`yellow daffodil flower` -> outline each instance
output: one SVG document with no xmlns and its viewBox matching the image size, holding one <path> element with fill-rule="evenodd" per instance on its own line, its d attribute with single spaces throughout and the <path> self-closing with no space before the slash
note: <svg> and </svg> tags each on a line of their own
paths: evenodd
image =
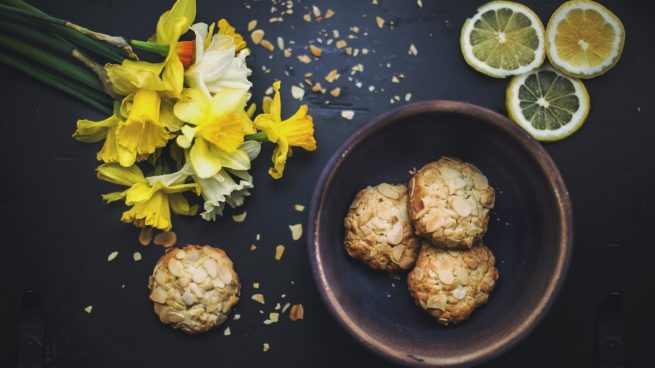
<svg viewBox="0 0 655 368">
<path fill-rule="evenodd" d="M 248 96 L 247 90 L 226 88 L 222 90 L 210 98 L 200 90 L 191 88 L 183 90 L 182 97 L 176 104 L 174 108 L 175 114 L 179 119 L 190 124 L 182 127 L 182 135 L 177 137 L 177 143 L 181 148 L 189 149 L 189 160 L 197 176 L 204 179 L 216 175 L 223 167 L 236 170 L 248 170 L 250 166 L 250 161 L 247 153 L 239 148 L 244 141 L 244 135 L 254 133 L 254 128 L 244 109 Z"/>
<path fill-rule="evenodd" d="M 157 148 L 164 147 L 167 141 L 170 137 L 165 125 L 160 118 L 161 99 L 158 93 L 150 90 L 143 89 L 137 91 L 134 95 L 128 117 L 124 123 L 119 125 L 116 131 L 116 138 L 119 145 L 131 152 L 141 155 L 148 155 L 153 153 Z"/>
<path fill-rule="evenodd" d="M 161 92 L 168 96 L 178 97 L 183 88 L 184 74 L 184 67 L 177 52 L 177 44 L 180 37 L 186 32 L 195 19 L 196 11 L 196 0 L 177 0 L 171 9 L 166 12 L 159 18 L 153 43 L 169 46 L 165 61 L 158 63 L 151 63 L 143 61 L 125 60 L 121 65 L 109 64 L 105 67 L 115 93 L 126 96 L 135 92 L 140 89 L 147 89 Z"/>
<path fill-rule="evenodd" d="M 77 120 L 77 128 L 72 137 L 79 141 L 87 143 L 97 142 L 106 139 L 101 149 L 97 154 L 97 159 L 106 163 L 118 163 L 124 166 L 128 167 L 134 164 L 137 160 L 137 156 L 136 152 L 127 149 L 119 145 L 116 136 L 116 132 L 120 124 L 122 124 L 122 119 L 116 113 L 106 119 L 98 122 L 83 119 Z"/>
<path fill-rule="evenodd" d="M 282 177 L 287 159 L 290 153 L 290 147 L 297 146 L 309 151 L 313 151 L 317 149 L 316 141 L 314 135 L 313 118 L 307 114 L 308 109 L 307 105 L 302 105 L 293 116 L 285 120 L 281 119 L 281 102 L 279 90 L 280 86 L 280 81 L 276 81 L 273 85 L 275 93 L 274 97 L 270 103 L 270 107 L 264 113 L 257 116 L 254 121 L 255 127 L 266 134 L 268 140 L 278 144 L 273 154 L 273 167 L 269 169 L 269 173 L 273 178 L 278 179 Z"/>
<path fill-rule="evenodd" d="M 218 23 L 219 30 L 216 35 L 212 35 L 213 25 L 209 28 L 205 23 L 196 23 L 189 28 L 195 33 L 195 58 L 193 62 L 185 73 L 185 81 L 190 87 L 200 89 L 208 95 L 219 92 L 222 88 L 235 88 L 250 89 L 252 84 L 248 79 L 252 72 L 247 66 L 245 59 L 249 54 L 249 50 L 244 49 L 246 45 L 244 39 L 222 18 Z"/>
<path fill-rule="evenodd" d="M 115 192 L 102 195 L 103 199 L 110 203 L 125 198 L 125 203 L 132 208 L 123 213 L 121 220 L 126 223 L 132 223 L 136 226 L 142 228 L 148 226 L 167 231 L 173 227 L 170 214 L 172 210 L 175 214 L 191 216 L 197 214 L 197 206 L 191 206 L 182 193 L 186 191 L 193 191 L 199 196 L 200 188 L 197 183 L 183 184 L 189 175 L 179 172 L 159 176 L 145 177 L 140 169 L 135 165 L 127 168 L 116 164 L 103 164 L 97 170 L 98 179 L 130 187 L 122 192 Z"/>
</svg>

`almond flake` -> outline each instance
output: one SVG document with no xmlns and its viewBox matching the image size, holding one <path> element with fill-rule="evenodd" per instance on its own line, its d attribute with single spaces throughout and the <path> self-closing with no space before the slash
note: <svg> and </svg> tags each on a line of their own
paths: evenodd
<svg viewBox="0 0 655 368">
<path fill-rule="evenodd" d="M 154 244 L 163 246 L 166 248 L 172 247 L 177 241 L 177 236 L 175 232 L 171 231 L 166 231 L 160 233 L 155 236 L 153 242 Z"/>
<path fill-rule="evenodd" d="M 235 314 L 233 318 L 233 320 L 239 320 L 241 317 L 241 315 L 239 314 Z"/>
<path fill-rule="evenodd" d="M 277 245 L 275 249 L 275 260 L 278 261 L 282 258 L 283 255 L 285 250 L 285 246 L 281 244 L 279 245 Z"/>
<path fill-rule="evenodd" d="M 280 50 L 284 50 L 284 42 L 283 38 L 278 36 L 277 39 L 277 45 Z"/>
<path fill-rule="evenodd" d="M 312 91 L 317 93 L 322 91 L 322 88 L 320 83 L 318 82 L 312 86 Z"/>
<path fill-rule="evenodd" d="M 263 343 L 263 352 L 268 352 L 270 349 L 270 345 L 267 343 Z"/>
<path fill-rule="evenodd" d="M 294 225 L 289 225 L 289 228 L 291 232 L 293 241 L 294 240 L 298 240 L 302 237 L 303 229 L 302 224 L 296 224 Z"/>
<path fill-rule="evenodd" d="M 405 96 L 405 101 L 408 102 L 409 102 L 412 96 L 412 94 L 411 93 L 407 93 Z"/>
<path fill-rule="evenodd" d="M 334 17 L 335 12 L 331 9 L 327 9 L 327 11 L 325 13 L 325 18 L 328 19 L 332 17 L 333 15 Z"/>
<path fill-rule="evenodd" d="M 414 44 L 410 44 L 410 46 L 408 52 L 411 55 L 415 56 L 419 53 L 418 52 Z"/>
<path fill-rule="evenodd" d="M 256 283 L 253 283 L 253 288 L 258 289 L 259 289 L 260 285 L 258 282 L 254 282 Z"/>
<path fill-rule="evenodd" d="M 392 78 L 392 82 L 395 83 L 400 83 L 400 80 L 394 75 Z"/>
<path fill-rule="evenodd" d="M 291 55 L 291 50 L 289 49 L 285 49 L 283 52 L 284 57 L 288 58 L 291 57 L 292 53 Z"/>
<path fill-rule="evenodd" d="M 341 117 L 348 120 L 352 120 L 354 117 L 354 111 L 350 110 L 345 110 L 341 111 Z"/>
<path fill-rule="evenodd" d="M 303 96 L 304 98 L 305 91 L 304 89 L 295 85 L 292 85 L 291 88 L 291 93 L 293 98 L 297 100 L 302 100 Z"/>
<path fill-rule="evenodd" d="M 86 307 L 85 306 L 84 311 L 89 314 L 92 312 L 93 308 L 93 307 L 94 306 L 90 305 Z"/>
<path fill-rule="evenodd" d="M 417 5 L 422 8 L 423 6 L 422 0 L 417 0 Z"/>
<path fill-rule="evenodd" d="M 309 56 L 302 54 L 304 55 L 300 55 L 297 57 L 299 61 L 303 63 L 308 64 L 312 61 L 311 60 Z"/>
<path fill-rule="evenodd" d="M 308 13 L 303 15 L 303 19 L 307 22 L 311 22 L 311 15 L 312 14 Z"/>
<path fill-rule="evenodd" d="M 277 323 L 279 320 L 279 313 L 274 312 L 270 312 L 272 313 L 269 313 L 269 320 L 273 322 L 273 323 Z"/>
<path fill-rule="evenodd" d="M 246 218 L 247 212 L 245 211 L 241 214 L 233 215 L 232 217 L 235 222 L 240 223 L 244 222 L 244 221 Z"/>
<path fill-rule="evenodd" d="M 141 260 L 142 258 L 142 254 L 141 256 L 140 252 L 134 252 L 133 254 L 133 258 L 135 262 L 137 262 Z"/>
<path fill-rule="evenodd" d="M 333 83 L 332 82 L 340 77 L 340 75 L 336 69 L 335 69 L 333 70 L 332 70 L 326 75 L 325 80 L 329 82 L 329 83 Z"/>
<path fill-rule="evenodd" d="M 265 34 L 264 30 L 258 29 L 251 32 L 251 38 L 254 44 L 260 44 L 261 40 L 262 41 Z"/>
<path fill-rule="evenodd" d="M 250 247 L 250 251 L 255 251 L 257 248 L 255 244 L 252 244 Z"/>
<path fill-rule="evenodd" d="M 298 212 L 300 212 L 304 211 L 305 207 L 303 205 L 299 204 L 295 204 L 294 206 L 294 210 Z"/>
<path fill-rule="evenodd" d="M 226 327 L 224 331 L 224 336 L 228 336 L 232 334 L 231 333 L 230 327 Z"/>
<path fill-rule="evenodd" d="M 313 5 L 312 8 L 312 12 L 315 17 L 319 17 L 321 16 L 321 12 L 319 8 L 317 6 Z"/>
<path fill-rule="evenodd" d="M 290 318 L 292 321 L 301 320 L 304 318 L 304 309 L 302 304 L 296 304 L 291 307 L 290 314 Z"/>
<path fill-rule="evenodd" d="M 260 46 L 264 47 L 266 49 L 271 52 L 275 49 L 275 48 L 271 42 L 265 39 L 260 42 Z"/>
<path fill-rule="evenodd" d="M 291 304 L 287 302 L 282 309 L 282 313 L 284 313 L 288 310 L 291 305 Z"/>
<path fill-rule="evenodd" d="M 138 239 L 139 243 L 144 246 L 148 246 L 152 241 L 153 237 L 153 228 L 151 227 L 146 227 L 142 229 L 141 230 Z"/>
<path fill-rule="evenodd" d="M 347 44 L 346 41 L 342 40 L 340 40 L 336 42 L 336 47 L 340 49 L 346 47 Z"/>
<path fill-rule="evenodd" d="M 372 0 L 372 5 L 378 5 L 378 0 Z"/>
<path fill-rule="evenodd" d="M 257 20 L 252 19 L 248 24 L 247 27 L 248 32 L 250 32 L 254 30 L 256 28 L 257 24 Z"/>
<path fill-rule="evenodd" d="M 252 300 L 259 302 L 261 304 L 265 304 L 265 300 L 263 295 L 261 294 L 255 294 L 251 296 Z"/>
<path fill-rule="evenodd" d="M 111 262 L 112 261 L 118 256 L 118 251 L 114 251 L 110 253 L 107 258 L 107 261 Z"/>
<path fill-rule="evenodd" d="M 385 21 L 384 19 L 378 16 L 376 16 L 376 23 L 378 27 L 378 28 L 382 29 L 384 27 Z"/>
<path fill-rule="evenodd" d="M 309 48 L 311 53 L 316 57 L 321 57 L 322 53 L 322 52 L 321 48 L 317 47 L 313 45 L 310 45 Z"/>
<path fill-rule="evenodd" d="M 338 88 L 335 88 L 331 91 L 330 92 L 331 95 L 335 97 L 339 97 L 339 96 L 341 92 L 341 88 L 337 87 Z"/>
</svg>

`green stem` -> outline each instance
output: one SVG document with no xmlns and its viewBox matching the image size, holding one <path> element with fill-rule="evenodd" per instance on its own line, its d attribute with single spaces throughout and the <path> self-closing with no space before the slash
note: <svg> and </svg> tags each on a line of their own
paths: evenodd
<svg viewBox="0 0 655 368">
<path fill-rule="evenodd" d="M 65 54 L 70 54 L 74 48 L 74 46 L 64 39 L 61 39 L 51 35 L 17 23 L 11 23 L 5 20 L 0 20 L 0 30 L 6 31 L 14 34 L 22 38 L 39 44 L 43 46 L 48 47 Z"/>
<path fill-rule="evenodd" d="M 83 86 L 76 87 L 69 82 L 45 70 L 35 66 L 26 64 L 19 61 L 4 54 L 0 54 L 0 63 L 3 63 L 20 71 L 42 82 L 82 101 L 86 103 L 90 106 L 104 113 L 109 114 L 112 112 L 106 105 L 88 96 L 88 91 L 83 91 L 88 88 L 79 88 Z"/>
<path fill-rule="evenodd" d="M 169 51 L 169 45 L 165 45 L 152 43 L 138 40 L 131 40 L 130 42 L 133 47 L 146 51 L 158 54 L 163 56 L 167 56 Z"/>
<path fill-rule="evenodd" d="M 262 131 L 258 132 L 253 134 L 247 135 L 243 138 L 247 141 L 253 141 L 264 142 L 268 141 L 267 134 Z"/>
<path fill-rule="evenodd" d="M 4 35 L 0 35 L 0 45 L 5 47 L 32 61 L 34 61 L 51 68 L 96 90 L 104 94 L 103 88 L 97 76 L 85 69 L 35 47 L 23 42 Z"/>
</svg>

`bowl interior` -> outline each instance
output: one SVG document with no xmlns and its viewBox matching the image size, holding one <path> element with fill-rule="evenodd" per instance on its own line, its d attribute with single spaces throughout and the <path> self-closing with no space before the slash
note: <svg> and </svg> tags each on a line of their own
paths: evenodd
<svg viewBox="0 0 655 368">
<path fill-rule="evenodd" d="M 374 350 L 397 361 L 406 363 L 448 365 L 477 361 L 498 353 L 525 333 L 548 305 L 559 282 L 568 253 L 562 240 L 569 237 L 561 227 L 569 220 L 562 217 L 562 199 L 552 176 L 543 166 L 543 160 L 551 161 L 533 150 L 531 140 L 517 139 L 513 125 L 500 129 L 498 124 L 514 124 L 499 116 L 481 109 L 484 114 L 470 113 L 465 105 L 452 109 L 440 109 L 438 105 L 425 105 L 383 117 L 352 140 L 349 149 L 326 170 L 326 178 L 316 207 L 315 232 L 310 252 L 320 288 L 330 308 L 353 335 Z M 474 164 L 487 176 L 496 193 L 496 200 L 485 241 L 495 254 L 500 277 L 487 305 L 478 308 L 468 320 L 458 325 L 443 327 L 416 306 L 408 292 L 404 274 L 395 279 L 382 272 L 375 272 L 347 255 L 343 246 L 344 232 L 343 219 L 355 194 L 364 187 L 381 183 L 406 183 L 410 176 L 409 171 L 443 156 L 457 157 Z M 488 114 L 492 114 L 497 121 L 490 123 Z"/>
</svg>

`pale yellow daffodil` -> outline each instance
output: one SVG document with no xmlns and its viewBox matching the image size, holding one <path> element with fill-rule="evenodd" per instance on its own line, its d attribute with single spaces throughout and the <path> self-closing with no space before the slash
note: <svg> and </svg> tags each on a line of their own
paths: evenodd
<svg viewBox="0 0 655 368">
<path fill-rule="evenodd" d="M 248 95 L 247 90 L 226 88 L 209 98 L 202 90 L 190 88 L 183 91 L 181 99 L 177 102 L 174 108 L 175 114 L 179 119 L 189 124 L 182 127 L 182 134 L 176 138 L 179 146 L 185 149 L 189 149 L 189 160 L 197 176 L 204 179 L 214 176 L 223 168 L 238 170 L 248 170 L 250 166 L 250 161 L 246 152 L 239 148 L 244 141 L 244 135 L 256 132 L 244 110 Z"/>
<path fill-rule="evenodd" d="M 196 0 L 177 0 L 171 9 L 162 14 L 157 24 L 156 33 L 152 43 L 169 46 L 165 60 L 159 63 L 152 63 L 143 61 L 125 60 L 121 65 L 109 64 L 105 67 L 115 93 L 125 96 L 130 95 L 140 89 L 146 89 L 162 92 L 165 96 L 178 97 L 183 88 L 184 76 L 184 67 L 177 53 L 177 44 L 180 37 L 186 32 L 195 19 L 196 11 Z"/>
<path fill-rule="evenodd" d="M 161 99 L 158 93 L 150 90 L 143 89 L 137 91 L 134 95 L 128 117 L 124 123 L 118 125 L 116 132 L 116 137 L 118 144 L 127 150 L 138 155 L 149 155 L 155 152 L 156 149 L 165 146 L 170 136 L 163 121 L 160 117 L 161 103 Z"/>
<path fill-rule="evenodd" d="M 140 169 L 135 165 L 127 168 L 116 164 L 103 164 L 97 170 L 98 179 L 130 187 L 122 192 L 115 192 L 102 195 L 103 199 L 110 203 L 124 198 L 127 205 L 132 207 L 123 213 L 121 220 L 126 223 L 132 223 L 138 227 L 152 227 L 166 231 L 172 229 L 171 211 L 177 214 L 190 216 L 195 215 L 198 209 L 196 205 L 191 206 L 182 193 L 186 191 L 193 191 L 199 196 L 201 187 L 195 183 L 184 183 L 188 175 L 180 172 L 159 176 L 145 177 Z"/>
<path fill-rule="evenodd" d="M 290 153 L 290 147 L 297 146 L 309 151 L 313 151 L 317 149 L 316 141 L 313 135 L 314 133 L 313 118 L 307 114 L 308 109 L 307 105 L 302 105 L 295 114 L 286 120 L 282 120 L 281 115 L 280 82 L 276 81 L 273 85 L 275 94 L 270 104 L 263 113 L 257 116 L 254 121 L 255 127 L 265 133 L 268 140 L 277 144 L 273 154 L 273 167 L 269 169 L 269 173 L 273 178 L 278 179 L 282 177 L 287 159 Z"/>
<path fill-rule="evenodd" d="M 136 152 L 127 149 L 119 145 L 116 136 L 116 132 L 119 125 L 123 123 L 121 117 L 115 114 L 104 120 L 97 122 L 84 119 L 77 120 L 77 128 L 72 137 L 79 141 L 87 143 L 99 142 L 104 139 L 104 143 L 101 149 L 97 154 L 97 159 L 106 163 L 117 163 L 127 167 L 133 165 L 138 158 Z"/>
</svg>

